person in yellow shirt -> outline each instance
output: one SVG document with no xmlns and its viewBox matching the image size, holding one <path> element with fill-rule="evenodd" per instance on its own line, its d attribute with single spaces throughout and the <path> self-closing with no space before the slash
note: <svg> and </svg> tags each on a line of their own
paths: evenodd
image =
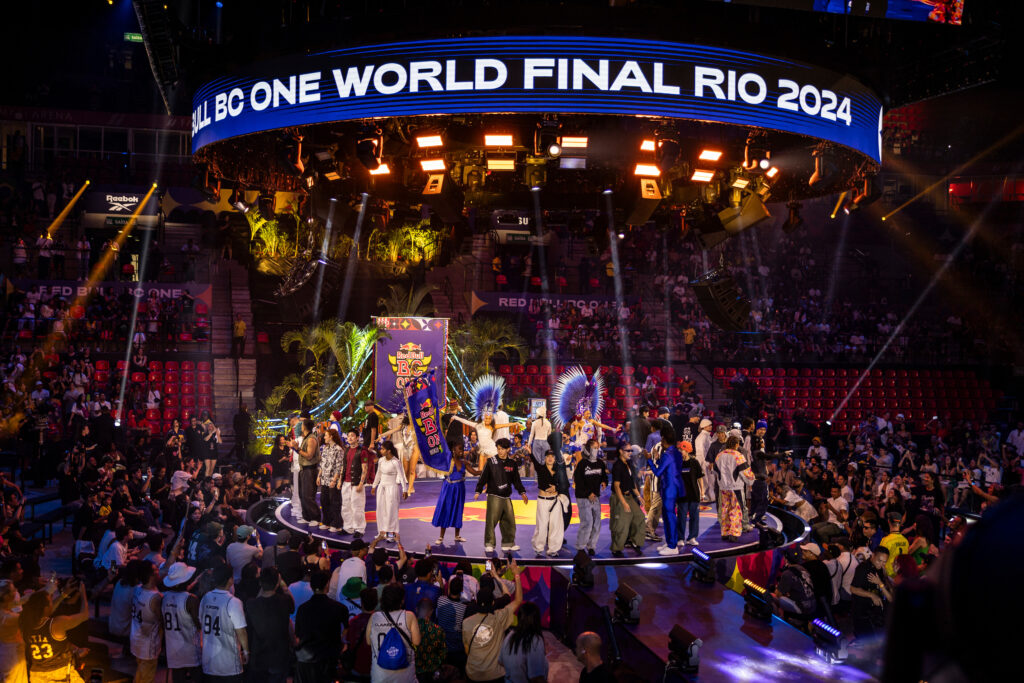
<svg viewBox="0 0 1024 683">
<path fill-rule="evenodd" d="M 243 355 L 244 351 L 246 328 L 246 324 L 240 314 L 236 314 L 235 320 L 233 324 L 232 349 L 232 356 L 239 358 Z"/>
<path fill-rule="evenodd" d="M 692 325 L 693 324 L 688 324 L 686 328 L 683 332 L 683 336 L 685 355 L 686 361 L 691 361 L 693 348 L 696 336 L 696 331 Z"/>
<path fill-rule="evenodd" d="M 879 545 L 887 550 L 889 554 L 885 566 L 886 574 L 891 577 L 895 575 L 895 563 L 898 557 L 906 553 L 909 547 L 909 541 L 901 532 L 900 527 L 902 516 L 898 513 L 890 513 L 888 519 L 890 531 L 889 534 L 882 538 Z"/>
</svg>

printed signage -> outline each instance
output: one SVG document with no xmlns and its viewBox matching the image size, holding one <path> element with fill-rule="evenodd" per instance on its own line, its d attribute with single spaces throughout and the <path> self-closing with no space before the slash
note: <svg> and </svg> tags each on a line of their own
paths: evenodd
<svg viewBox="0 0 1024 683">
<path fill-rule="evenodd" d="M 375 368 L 374 391 L 375 401 L 393 414 L 405 411 L 404 387 L 413 379 L 435 368 L 438 386 L 446 387 L 448 319 L 403 317 L 397 318 L 380 317 L 374 319 L 377 325 L 388 332 L 390 338 L 379 340 L 375 350 Z M 440 399 L 444 399 L 444 392 L 442 388 Z"/>
<path fill-rule="evenodd" d="M 336 121 L 399 116 L 480 113 L 564 113 L 670 117 L 765 128 L 832 141 L 880 162 L 882 107 L 877 95 L 853 78 L 791 60 L 740 51 L 689 44 L 614 38 L 514 36 L 447 39 L 360 47 L 295 57 L 253 66 L 204 85 L 194 94 L 192 115 L 193 153 L 220 140 L 263 131 Z"/>
<path fill-rule="evenodd" d="M 571 305 L 578 309 L 587 308 L 594 309 L 606 305 L 618 310 L 619 302 L 615 296 L 585 295 L 538 294 L 523 292 L 494 292 L 472 291 L 470 304 L 471 315 L 475 315 L 478 311 L 537 314 L 541 313 L 544 306 L 557 307 L 561 305 Z M 627 306 L 631 305 L 639 299 L 634 296 L 623 297 L 622 303 Z"/>
</svg>

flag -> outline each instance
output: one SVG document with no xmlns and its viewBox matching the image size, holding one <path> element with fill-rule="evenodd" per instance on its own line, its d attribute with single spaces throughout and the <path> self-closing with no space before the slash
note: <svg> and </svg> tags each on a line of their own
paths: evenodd
<svg viewBox="0 0 1024 683">
<path fill-rule="evenodd" d="M 405 385 L 406 403 L 414 429 L 420 454 L 420 461 L 430 468 L 446 473 L 450 471 L 452 463 L 452 455 L 444 436 L 441 424 L 441 404 L 439 400 L 434 368 L 409 382 Z"/>
</svg>

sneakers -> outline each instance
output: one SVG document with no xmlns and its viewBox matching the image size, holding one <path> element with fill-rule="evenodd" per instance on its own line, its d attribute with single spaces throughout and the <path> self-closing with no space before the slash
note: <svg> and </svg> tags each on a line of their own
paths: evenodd
<svg viewBox="0 0 1024 683">
<path fill-rule="evenodd" d="M 699 541 L 695 538 L 690 538 L 685 541 L 686 544 L 690 545 L 695 546 L 699 545 Z"/>
<path fill-rule="evenodd" d="M 495 547 L 492 545 L 485 545 L 485 552 L 489 553 L 493 553 L 495 551 Z"/>
<path fill-rule="evenodd" d="M 330 527 L 327 529 L 333 533 L 337 533 L 336 534 L 341 532 L 341 529 L 340 529 L 336 527 Z"/>
<path fill-rule="evenodd" d="M 656 550 L 660 551 L 667 548 L 668 547 L 667 544 L 661 544 L 656 547 Z"/>
<path fill-rule="evenodd" d="M 666 556 L 672 556 L 679 555 L 679 551 L 678 548 L 671 548 L 665 547 L 658 551 L 659 555 Z"/>
<path fill-rule="evenodd" d="M 595 550 L 593 549 L 589 549 L 588 547 L 587 552 L 587 554 L 590 556 L 595 556 Z"/>
<path fill-rule="evenodd" d="M 681 539 L 677 542 L 676 547 L 683 547 L 686 545 L 686 541 L 682 539 Z"/>
<path fill-rule="evenodd" d="M 620 550 L 621 551 L 612 551 L 612 556 L 618 558 L 622 558 L 624 557 L 624 553 Z"/>
<path fill-rule="evenodd" d="M 663 540 L 663 537 L 659 536 L 655 533 L 651 532 L 646 532 L 646 540 L 650 541 L 659 542 Z"/>
<path fill-rule="evenodd" d="M 517 545 L 514 545 L 510 546 L 502 546 L 502 551 L 505 552 L 510 552 L 519 551 L 520 547 Z"/>
</svg>

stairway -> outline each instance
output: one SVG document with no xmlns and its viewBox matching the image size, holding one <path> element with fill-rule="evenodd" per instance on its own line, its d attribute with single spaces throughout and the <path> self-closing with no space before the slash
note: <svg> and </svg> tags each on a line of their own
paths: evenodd
<svg viewBox="0 0 1024 683">
<path fill-rule="evenodd" d="M 217 423 L 221 430 L 223 441 L 222 452 L 229 452 L 235 442 L 232 420 L 238 411 L 239 400 L 244 401 L 252 413 L 254 408 L 254 387 L 257 369 L 256 358 L 214 358 L 214 383 L 213 392 L 214 410 L 217 417 Z"/>
<path fill-rule="evenodd" d="M 246 339 L 244 355 L 252 355 L 255 350 L 255 332 L 253 322 L 247 271 L 245 267 L 233 261 L 219 261 L 213 280 L 214 287 L 213 300 L 213 326 L 212 330 L 213 352 L 215 358 L 230 356 L 233 321 L 236 314 L 240 314 L 246 325 Z"/>
<path fill-rule="evenodd" d="M 161 245 L 161 251 L 174 263 L 176 268 L 182 267 L 180 263 L 182 256 L 181 249 L 191 238 L 194 244 L 202 246 L 202 229 L 198 224 L 186 223 L 165 223 Z M 199 282 L 211 282 L 210 263 L 216 256 L 213 249 L 204 249 L 196 261 L 194 281 Z"/>
</svg>

